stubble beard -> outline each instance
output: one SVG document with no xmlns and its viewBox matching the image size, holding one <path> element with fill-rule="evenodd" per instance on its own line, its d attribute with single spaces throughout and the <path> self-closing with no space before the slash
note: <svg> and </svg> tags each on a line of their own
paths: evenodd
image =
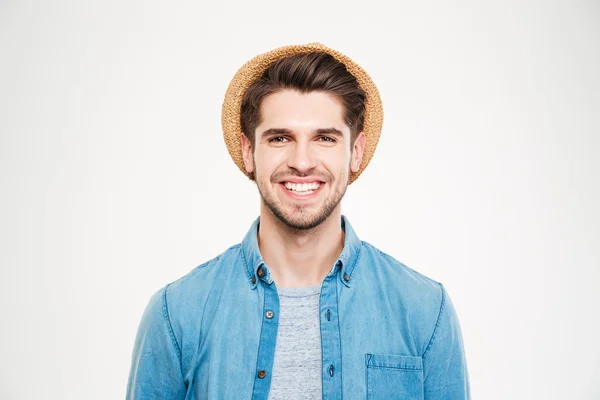
<svg viewBox="0 0 600 400">
<path fill-rule="evenodd" d="M 273 196 L 260 179 L 258 175 L 256 175 L 257 186 L 263 202 L 276 217 L 284 224 L 291 229 L 304 231 L 315 228 L 325 221 L 332 213 L 341 201 L 345 193 L 348 186 L 349 179 L 350 173 L 343 188 L 334 192 L 333 198 L 326 200 L 324 205 L 315 213 L 310 213 L 304 205 L 294 205 L 295 210 L 290 213 L 285 211 L 282 206 L 281 202 L 277 201 L 274 194 Z M 331 185 L 331 179 L 327 184 Z M 272 181 L 266 184 L 273 184 Z"/>
</svg>

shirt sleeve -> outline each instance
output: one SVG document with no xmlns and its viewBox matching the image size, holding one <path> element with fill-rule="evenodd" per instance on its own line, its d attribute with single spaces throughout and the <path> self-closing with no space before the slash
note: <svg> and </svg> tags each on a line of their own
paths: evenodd
<svg viewBox="0 0 600 400">
<path fill-rule="evenodd" d="M 456 312 L 453 304 L 444 287 L 440 283 L 442 298 L 438 319 L 428 346 L 423 356 L 424 376 L 424 392 L 426 400 L 470 400 L 470 386 L 464 348 L 461 330 Z"/>
<path fill-rule="evenodd" d="M 167 304 L 167 285 L 152 296 L 144 311 L 136 336 L 127 388 L 126 400 L 171 399 L 176 400 L 185 398 L 186 391 L 181 368 L 181 350 L 175 338 L 170 322 Z"/>
</svg>

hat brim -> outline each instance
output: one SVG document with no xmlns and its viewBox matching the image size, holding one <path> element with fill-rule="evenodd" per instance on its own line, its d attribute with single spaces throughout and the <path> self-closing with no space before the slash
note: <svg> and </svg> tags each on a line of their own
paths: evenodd
<svg viewBox="0 0 600 400">
<path fill-rule="evenodd" d="M 327 53 L 344 64 L 349 72 L 356 77 L 359 85 L 366 93 L 365 110 L 363 131 L 366 139 L 365 148 L 359 170 L 350 174 L 349 184 L 355 181 L 369 163 L 376 149 L 379 139 L 383 122 L 383 111 L 381 99 L 377 87 L 364 69 L 344 55 L 319 43 L 310 43 L 303 45 L 294 45 L 281 47 L 257 56 L 242 66 L 233 77 L 226 92 L 222 108 L 221 118 L 224 140 L 230 155 L 237 166 L 249 179 L 253 179 L 252 174 L 247 172 L 244 165 L 241 144 L 241 105 L 244 94 L 250 85 L 263 74 L 266 69 L 274 62 L 280 59 L 291 55 L 319 51 Z"/>
</svg>

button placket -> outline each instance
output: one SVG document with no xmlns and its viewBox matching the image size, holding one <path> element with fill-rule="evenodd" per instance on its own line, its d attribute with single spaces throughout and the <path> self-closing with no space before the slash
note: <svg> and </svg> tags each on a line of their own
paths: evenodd
<svg viewBox="0 0 600 400">
<path fill-rule="evenodd" d="M 279 310 L 279 299 L 275 285 L 272 281 L 271 283 L 257 286 L 264 296 L 262 324 L 257 358 L 256 371 L 252 396 L 252 400 L 267 399 L 270 388 L 272 373 L 278 327 L 278 319 L 277 314 Z M 265 270 L 260 266 L 256 273 L 261 278 L 265 276 Z"/>
<path fill-rule="evenodd" d="M 338 313 L 338 304 L 337 285 L 341 284 L 339 276 L 335 274 L 328 277 L 323 281 L 320 300 L 321 324 L 322 360 L 322 382 L 323 398 L 332 399 L 341 399 L 342 391 L 340 365 L 338 364 L 341 360 L 341 349 Z"/>
</svg>

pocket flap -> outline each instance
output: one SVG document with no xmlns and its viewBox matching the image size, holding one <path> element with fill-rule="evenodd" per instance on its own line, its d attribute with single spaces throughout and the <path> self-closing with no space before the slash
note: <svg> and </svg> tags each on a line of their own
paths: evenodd
<svg viewBox="0 0 600 400">
<path fill-rule="evenodd" d="M 400 369 L 417 370 L 423 370 L 423 365 L 422 358 L 417 356 L 392 355 L 386 354 L 366 354 L 366 363 L 367 367 Z"/>
</svg>

